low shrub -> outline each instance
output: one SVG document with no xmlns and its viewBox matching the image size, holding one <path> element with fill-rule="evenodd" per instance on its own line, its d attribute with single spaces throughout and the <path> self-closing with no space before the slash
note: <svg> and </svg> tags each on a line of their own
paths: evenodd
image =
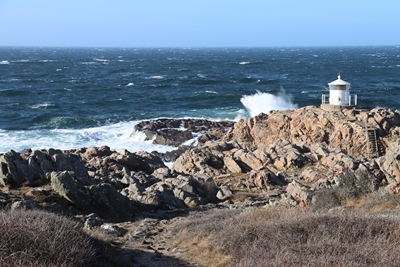
<svg viewBox="0 0 400 267">
<path fill-rule="evenodd" d="M 400 261 L 399 249 L 400 227 L 399 219 L 368 214 L 352 211 L 336 213 L 317 213 L 309 211 L 266 208 L 249 211 L 240 214 L 227 212 L 220 221 L 207 220 L 208 216 L 216 218 L 211 214 L 193 216 L 192 223 L 181 225 L 180 231 L 185 235 L 180 235 L 181 243 L 186 245 L 189 249 L 190 255 L 196 261 L 207 266 L 245 266 L 249 267 L 256 266 L 397 266 Z M 215 258 L 215 255 L 222 255 L 223 260 L 212 263 L 203 261 L 207 255 L 195 258 L 203 248 L 208 249 L 208 258 Z"/>
<path fill-rule="evenodd" d="M 83 231 L 80 223 L 69 218 L 39 210 L 10 210 L 0 212 L 0 261 L 2 267 L 12 267 L 16 266 L 33 267 L 47 267 L 54 266 L 62 267 L 89 266 L 106 266 L 104 260 L 101 256 L 105 250 L 105 246 L 98 241 L 90 237 Z"/>
<path fill-rule="evenodd" d="M 345 202 L 349 200 L 359 199 L 360 198 L 370 194 L 375 191 L 373 180 L 370 179 L 367 174 L 363 175 L 356 176 L 354 172 L 350 171 L 342 173 L 338 178 L 340 182 L 338 186 L 331 187 L 318 190 L 313 194 L 313 199 L 311 207 L 314 211 L 326 211 L 332 208 L 340 206 Z"/>
</svg>

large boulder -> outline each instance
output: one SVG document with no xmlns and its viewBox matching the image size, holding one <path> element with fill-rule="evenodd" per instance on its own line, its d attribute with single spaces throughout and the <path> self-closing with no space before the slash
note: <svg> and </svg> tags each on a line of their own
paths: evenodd
<svg viewBox="0 0 400 267">
<path fill-rule="evenodd" d="M 85 210 L 89 208 L 90 204 L 90 196 L 87 191 L 84 187 L 78 185 L 76 179 L 74 179 L 73 174 L 67 171 L 63 171 L 59 172 L 51 172 L 51 183 L 53 190 L 81 210 Z"/>
<path fill-rule="evenodd" d="M 283 186 L 287 183 L 283 180 L 273 172 L 267 168 L 263 168 L 258 170 L 253 170 L 248 173 L 247 173 L 245 177 L 248 184 L 254 184 L 257 188 L 265 190 L 268 190 L 273 189 L 274 186 Z"/>
<path fill-rule="evenodd" d="M 84 184 L 88 185 L 92 184 L 92 182 L 87 172 L 84 162 L 79 155 L 74 154 L 66 152 L 67 153 L 59 153 L 55 154 L 52 156 L 53 160 L 55 163 L 56 167 L 56 171 L 60 172 L 65 171 L 73 172 L 78 180 Z"/>
<path fill-rule="evenodd" d="M 21 159 L 19 155 L 13 151 L 11 151 L 1 155 L 0 156 L 0 185 L 4 186 L 5 185 L 9 183 L 14 183 L 18 185 L 19 185 L 26 181 L 24 176 L 22 172 L 18 169 L 14 161 L 20 160 Z"/>
<path fill-rule="evenodd" d="M 227 172 L 224 168 L 224 159 L 223 155 L 220 151 L 211 149 L 207 147 L 198 147 L 185 151 L 174 163 L 172 169 L 177 172 L 188 174 L 202 173 L 206 173 L 211 176 L 221 175 Z"/>
<path fill-rule="evenodd" d="M 157 144 L 169 146 L 178 146 L 189 140 L 193 138 L 193 137 L 192 133 L 188 130 L 167 129 L 160 129 L 162 130 L 158 130 L 153 141 L 154 144 Z"/>
<path fill-rule="evenodd" d="M 115 162 L 115 164 L 119 165 L 121 169 L 124 167 L 131 171 L 142 171 L 148 174 L 152 173 L 159 168 L 166 167 L 165 165 L 159 157 L 153 154 L 143 151 L 132 153 L 124 149 L 121 153 L 115 153 L 108 157 L 111 162 Z"/>
<path fill-rule="evenodd" d="M 101 158 L 109 156 L 113 153 L 115 152 L 111 151 L 110 147 L 106 146 L 101 146 L 103 147 L 91 147 L 83 150 L 81 154 L 81 156 L 84 160 L 88 161 L 94 158 Z"/>
<path fill-rule="evenodd" d="M 385 155 L 375 160 L 380 169 L 384 174 L 386 178 L 387 181 L 391 184 L 400 184 L 400 140 L 396 140 L 398 141 L 392 143 L 392 144 Z"/>
<path fill-rule="evenodd" d="M 140 210 L 140 206 L 137 202 L 132 201 L 127 197 L 123 195 L 119 192 L 111 184 L 105 183 L 101 183 L 90 188 L 91 206 L 91 210 L 95 212 L 102 218 L 106 218 L 110 220 L 117 221 L 124 221 L 132 219 L 136 213 Z"/>
</svg>

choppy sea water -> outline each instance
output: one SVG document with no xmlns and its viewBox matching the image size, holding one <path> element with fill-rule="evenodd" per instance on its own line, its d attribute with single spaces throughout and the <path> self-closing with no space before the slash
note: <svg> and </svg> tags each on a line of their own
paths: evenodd
<svg viewBox="0 0 400 267">
<path fill-rule="evenodd" d="M 143 120 L 161 118 L 204 118 L 214 120 L 225 119 L 236 120 L 274 109 L 290 109 L 310 105 L 321 105 L 321 94 L 329 94 L 327 83 L 336 80 L 339 72 L 342 79 L 351 83 L 351 94 L 357 94 L 359 106 L 380 106 L 398 110 L 400 104 L 400 46 L 375 47 L 231 48 L 80 48 L 0 47 L 0 152 L 13 150 L 51 148 L 70 149 L 74 148 L 107 145 L 116 150 L 126 149 L 130 151 L 147 150 L 169 151 L 170 147 L 156 146 L 147 141 L 142 134 L 134 132 L 134 125 Z"/>
</svg>

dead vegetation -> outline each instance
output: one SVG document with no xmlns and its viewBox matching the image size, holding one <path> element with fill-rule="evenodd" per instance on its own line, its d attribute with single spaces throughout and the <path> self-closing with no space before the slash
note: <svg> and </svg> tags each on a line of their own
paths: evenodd
<svg viewBox="0 0 400 267">
<path fill-rule="evenodd" d="M 63 266 L 67 267 L 88 266 L 111 266 L 106 264 L 107 260 L 103 255 L 106 254 L 107 246 L 99 241 L 92 238 L 83 231 L 80 223 L 66 217 L 38 210 L 18 210 L 0 211 L 0 261 L 2 267 L 12 267 L 17 266 L 38 267 Z"/>
<path fill-rule="evenodd" d="M 233 210 L 215 211 L 192 214 L 185 223 L 181 223 L 176 230 L 180 239 L 179 246 L 187 246 L 189 255 L 193 261 L 209 267 L 238 266 L 380 266 L 396 266 L 400 259 L 399 251 L 400 247 L 398 241 L 400 237 L 400 220 L 397 218 L 352 210 L 339 212 L 313 212 L 309 210 L 268 208 L 261 208 L 241 212 Z"/>
</svg>

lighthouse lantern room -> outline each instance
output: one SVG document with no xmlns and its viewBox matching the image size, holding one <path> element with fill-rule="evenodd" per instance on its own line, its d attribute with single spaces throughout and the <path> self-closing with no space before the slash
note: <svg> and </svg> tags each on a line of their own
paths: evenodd
<svg viewBox="0 0 400 267">
<path fill-rule="evenodd" d="M 357 106 L 357 95 L 350 95 L 350 83 L 346 82 L 347 81 L 342 80 L 339 73 L 338 79 L 328 84 L 329 88 L 329 97 L 327 100 L 327 95 L 322 95 L 322 101 L 321 108 L 325 110 L 332 111 L 339 111 L 343 108 L 353 108 Z"/>
</svg>

